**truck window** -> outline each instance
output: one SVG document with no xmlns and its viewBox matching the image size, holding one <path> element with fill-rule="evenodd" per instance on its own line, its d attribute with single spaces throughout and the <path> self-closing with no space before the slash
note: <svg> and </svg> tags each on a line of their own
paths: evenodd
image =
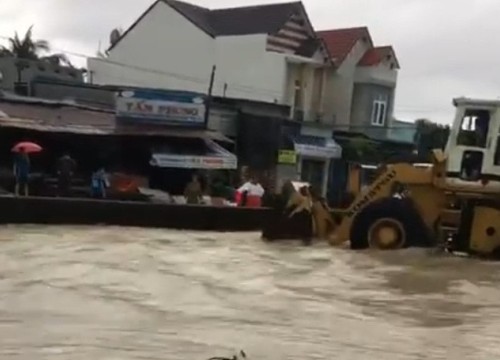
<svg viewBox="0 0 500 360">
<path fill-rule="evenodd" d="M 489 127 L 490 119 L 490 112 L 487 110 L 466 110 L 463 118 L 461 124 L 457 139 L 457 145 L 475 147 L 486 148 Z"/>
</svg>

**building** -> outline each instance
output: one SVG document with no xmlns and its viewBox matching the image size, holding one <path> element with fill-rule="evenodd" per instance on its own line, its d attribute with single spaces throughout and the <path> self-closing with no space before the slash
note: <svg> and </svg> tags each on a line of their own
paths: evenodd
<svg viewBox="0 0 500 360">
<path fill-rule="evenodd" d="M 326 192 L 328 170 L 331 158 L 341 157 L 341 149 L 332 139 L 333 116 L 325 117 L 327 79 L 332 70 L 332 57 L 324 43 L 317 35 L 301 2 L 297 2 L 211 10 L 175 0 L 159 0 L 146 10 L 130 28 L 118 37 L 115 32 L 111 37 L 111 45 L 105 58 L 89 58 L 88 66 L 93 84 L 135 86 L 174 89 L 207 93 L 211 72 L 215 69 L 213 95 L 219 98 L 243 99 L 252 102 L 252 111 L 242 112 L 238 118 L 238 139 L 241 163 L 256 168 L 276 171 L 278 177 L 282 174 L 293 174 L 293 178 L 311 181 Z M 294 164 L 278 164 L 276 143 L 291 142 L 291 148 L 296 154 Z M 273 104 L 278 107 L 288 107 L 288 113 L 284 117 L 265 114 L 256 114 L 255 107 L 262 108 L 263 103 Z M 289 135 L 281 128 L 285 120 L 295 121 L 301 124 Z M 252 129 L 253 140 L 248 129 Z"/>
<path fill-rule="evenodd" d="M 15 57 L 6 56 L 0 58 L 0 90 L 15 92 L 23 95 L 27 95 L 31 93 L 31 82 L 37 77 L 41 76 L 52 79 L 63 80 L 80 83 L 84 83 L 85 69 L 79 69 L 69 66 L 62 66 L 58 63 L 47 59 L 39 60 L 19 59 Z"/>
<path fill-rule="evenodd" d="M 207 91 L 212 70 L 215 65 L 215 79 L 212 93 L 217 96 L 253 100 L 288 105 L 294 118 L 303 121 L 322 121 L 325 79 L 331 63 L 329 54 L 322 42 L 317 37 L 302 3 L 298 2 L 212 10 L 175 0 L 157 0 L 120 37 L 112 36 L 112 43 L 105 58 L 92 58 L 87 62 L 93 84 L 109 84 L 203 92 Z"/>
<path fill-rule="evenodd" d="M 325 113 L 326 118 L 332 118 L 337 130 L 363 133 L 374 139 L 383 140 L 388 137 L 388 130 L 392 127 L 394 102 L 397 83 L 397 77 L 400 66 L 392 46 L 375 47 L 367 27 L 351 28 L 319 31 L 318 35 L 326 45 L 335 66 L 329 77 Z"/>
</svg>

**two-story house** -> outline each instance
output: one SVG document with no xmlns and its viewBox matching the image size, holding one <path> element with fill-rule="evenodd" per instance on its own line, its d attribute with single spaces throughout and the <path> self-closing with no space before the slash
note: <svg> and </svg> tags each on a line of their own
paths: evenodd
<svg viewBox="0 0 500 360">
<path fill-rule="evenodd" d="M 111 45 L 105 58 L 93 58 L 88 61 L 90 76 L 95 84 L 108 85 L 120 85 L 183 90 L 207 93 L 211 74 L 215 66 L 215 73 L 212 94 L 216 96 L 286 105 L 290 107 L 290 118 L 304 123 L 304 130 L 293 139 L 298 157 L 295 170 L 296 176 L 314 182 L 326 192 L 327 176 L 330 159 L 342 156 L 339 147 L 332 139 L 332 127 L 318 131 L 306 127 L 326 121 L 324 116 L 327 80 L 332 68 L 332 58 L 322 39 L 318 38 L 301 1 L 285 3 L 221 9 L 209 9 L 176 0 L 157 0 L 139 17 L 135 23 L 118 37 L 115 31 L 111 37 Z M 241 142 L 254 145 L 255 151 L 259 151 L 259 138 Z"/>
<path fill-rule="evenodd" d="M 367 27 L 340 29 L 321 31 L 317 33 L 326 45 L 335 66 L 328 78 L 327 100 L 325 102 L 325 117 L 332 120 L 336 130 L 363 133 L 374 139 L 383 140 L 387 139 L 393 119 L 394 100 L 397 82 L 398 71 L 400 67 L 394 49 L 390 46 L 375 47 Z"/>
<path fill-rule="evenodd" d="M 325 79 L 331 62 L 330 57 L 322 41 L 317 37 L 302 3 L 296 2 L 212 10 L 176 0 L 157 0 L 120 37 L 114 38 L 105 58 L 92 58 L 87 62 L 93 83 L 100 84 L 129 85 L 203 92 L 207 91 L 212 69 L 215 65 L 214 95 L 290 105 L 293 117 L 299 120 L 318 120 L 323 112 Z"/>
</svg>

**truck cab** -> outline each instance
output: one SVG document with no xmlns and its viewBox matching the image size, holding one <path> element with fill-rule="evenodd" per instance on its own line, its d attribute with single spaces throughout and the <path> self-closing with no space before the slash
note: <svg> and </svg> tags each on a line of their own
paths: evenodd
<svg viewBox="0 0 500 360">
<path fill-rule="evenodd" d="M 456 108 L 456 113 L 445 151 L 447 155 L 446 174 L 446 184 L 452 188 L 489 193 L 494 192 L 500 192 L 500 100 L 477 100 L 466 98 L 458 98 L 453 101 Z"/>
</svg>

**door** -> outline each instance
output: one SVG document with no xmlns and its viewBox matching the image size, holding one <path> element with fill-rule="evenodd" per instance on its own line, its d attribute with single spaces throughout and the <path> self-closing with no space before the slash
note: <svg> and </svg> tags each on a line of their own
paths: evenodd
<svg viewBox="0 0 500 360">
<path fill-rule="evenodd" d="M 321 160 L 303 159 L 302 161 L 301 178 L 302 181 L 309 182 L 313 188 L 318 192 L 321 193 L 323 188 L 323 183 L 325 162 Z"/>
</svg>

